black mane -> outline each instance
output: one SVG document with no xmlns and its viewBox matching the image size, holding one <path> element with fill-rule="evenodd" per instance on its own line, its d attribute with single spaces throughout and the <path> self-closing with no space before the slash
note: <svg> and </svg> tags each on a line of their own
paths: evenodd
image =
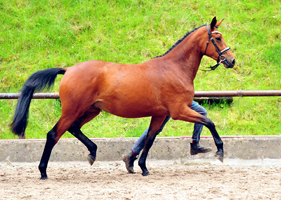
<svg viewBox="0 0 281 200">
<path fill-rule="evenodd" d="M 161 55 L 154 57 L 156 58 L 165 56 L 167 54 L 172 50 L 180 43 L 188 36 L 195 31 L 200 28 L 204 26 L 205 26 L 207 25 L 203 25 L 199 27 L 198 27 L 191 31 L 187 33 L 173 45 L 168 51 Z"/>
</svg>

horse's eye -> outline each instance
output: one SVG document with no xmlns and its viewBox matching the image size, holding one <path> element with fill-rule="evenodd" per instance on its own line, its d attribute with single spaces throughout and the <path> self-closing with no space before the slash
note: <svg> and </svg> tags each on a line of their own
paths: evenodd
<svg viewBox="0 0 281 200">
<path fill-rule="evenodd" d="M 221 38 L 219 37 L 215 39 L 218 41 L 221 41 Z"/>
</svg>

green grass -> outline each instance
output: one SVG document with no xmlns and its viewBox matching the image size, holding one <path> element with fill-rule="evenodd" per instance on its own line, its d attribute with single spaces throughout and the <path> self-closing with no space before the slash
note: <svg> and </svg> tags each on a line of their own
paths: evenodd
<svg viewBox="0 0 281 200">
<path fill-rule="evenodd" d="M 226 19 L 219 28 L 236 58 L 236 65 L 234 69 L 225 69 L 221 66 L 215 71 L 209 72 L 199 71 L 195 81 L 195 87 L 196 91 L 235 90 L 279 90 L 281 86 L 281 66 L 280 62 L 281 50 L 281 2 L 276 0 L 266 1 L 242 1 L 232 0 L 228 1 L 202 0 L 189 1 L 139 0 L 109 0 L 105 1 L 45 0 L 40 1 L 28 0 L 14 0 L 8 1 L 0 0 L 0 92 L 18 92 L 24 83 L 31 74 L 39 70 L 55 67 L 67 67 L 88 60 L 102 60 L 121 63 L 141 63 L 165 52 L 180 38 L 187 32 L 199 26 L 210 23 L 211 19 L 215 16 L 219 19 Z M 246 97 L 244 98 L 234 98 L 234 102 L 230 105 L 222 104 L 210 106 L 205 104 L 209 116 L 216 124 L 218 131 L 221 135 L 281 135 L 280 113 L 281 97 L 260 97 L 256 98 Z M 88 137 L 139 137 L 149 124 L 149 118 L 135 119 L 124 119 L 103 112 L 82 129 Z M 45 134 L 53 127 L 60 115 L 60 108 L 58 100 L 33 100 L 30 108 L 29 123 L 26 132 L 27 138 L 46 138 Z M 9 129 L 9 125 L 16 105 L 16 100 L 0 100 L 0 139 L 15 138 Z M 189 123 L 171 120 L 166 126 L 160 136 L 174 136 L 191 135 L 193 125 Z M 215 63 L 212 59 L 204 57 L 200 69 Z M 52 92 L 58 92 L 59 77 Z M 211 135 L 205 127 L 202 135 Z M 69 133 L 63 137 L 72 137 Z"/>
</svg>

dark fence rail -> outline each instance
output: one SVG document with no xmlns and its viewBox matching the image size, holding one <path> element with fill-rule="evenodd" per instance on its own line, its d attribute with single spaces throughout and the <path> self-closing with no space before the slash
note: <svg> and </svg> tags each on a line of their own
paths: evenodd
<svg viewBox="0 0 281 200">
<path fill-rule="evenodd" d="M 248 97 L 275 96 L 281 96 L 281 90 L 261 90 L 247 91 L 240 90 L 236 91 L 195 91 L 195 98 L 198 97 Z M 34 93 L 33 98 L 36 99 L 57 99 L 59 98 L 59 94 L 57 93 Z M 0 99 L 17 99 L 20 95 L 20 93 L 0 93 Z"/>
<path fill-rule="evenodd" d="M 34 93 L 33 98 L 34 99 L 59 99 L 59 93 Z M 20 95 L 20 93 L 0 93 L 0 99 L 18 99 Z"/>
</svg>

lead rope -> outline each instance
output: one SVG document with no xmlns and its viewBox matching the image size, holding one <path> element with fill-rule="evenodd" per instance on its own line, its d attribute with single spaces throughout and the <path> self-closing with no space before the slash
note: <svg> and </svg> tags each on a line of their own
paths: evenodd
<svg viewBox="0 0 281 200">
<path fill-rule="evenodd" d="M 199 69 L 202 71 L 210 71 L 215 70 L 221 63 L 222 65 L 223 60 L 224 61 L 226 60 L 224 59 L 222 60 L 215 65 L 214 66 L 206 67 L 211 69 L 207 69 L 203 70 L 205 69 Z"/>
</svg>

